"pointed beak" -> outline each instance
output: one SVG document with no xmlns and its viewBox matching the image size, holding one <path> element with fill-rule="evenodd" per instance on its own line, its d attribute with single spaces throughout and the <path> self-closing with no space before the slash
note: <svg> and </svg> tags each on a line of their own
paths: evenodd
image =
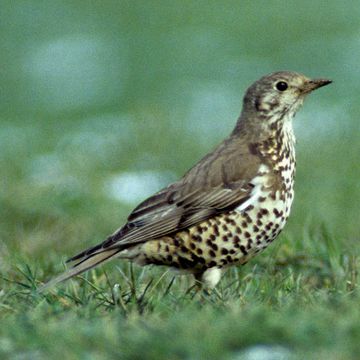
<svg viewBox="0 0 360 360">
<path fill-rule="evenodd" d="M 308 93 L 314 90 L 332 83 L 332 80 L 324 79 L 312 79 L 314 80 L 310 80 L 303 85 L 302 92 L 304 93 Z"/>
</svg>

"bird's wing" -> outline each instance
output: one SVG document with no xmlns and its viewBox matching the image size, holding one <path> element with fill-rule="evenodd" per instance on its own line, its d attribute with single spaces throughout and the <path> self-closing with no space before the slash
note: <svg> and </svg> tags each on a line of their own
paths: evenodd
<svg viewBox="0 0 360 360">
<path fill-rule="evenodd" d="M 89 256 L 94 255 L 105 250 L 116 249 L 125 249 L 136 244 L 168 235 L 194 225 L 215 215 L 235 208 L 251 198 L 253 185 L 251 183 L 259 168 L 259 159 L 254 157 L 249 161 L 248 156 L 254 156 L 247 152 L 232 151 L 231 143 L 222 144 L 216 151 L 207 156 L 193 168 L 179 181 L 160 191 L 143 202 L 135 208 L 128 218 L 128 222 L 102 243 L 73 257 L 69 261 L 78 260 L 78 264 Z M 226 155 L 227 161 L 218 161 L 222 155 Z M 252 166 L 241 167 L 243 161 Z M 228 154 L 223 153 L 228 150 Z"/>
<path fill-rule="evenodd" d="M 133 211 L 129 217 L 126 227 L 125 234 L 122 234 L 122 229 L 117 233 L 114 234 L 114 241 L 118 239 L 123 244 L 134 242 L 139 242 L 160 237 L 181 230 L 204 220 L 214 215 L 237 206 L 249 198 L 252 188 L 251 184 L 246 184 L 242 181 L 231 184 L 232 188 L 219 186 L 209 189 L 198 189 L 189 193 L 182 193 L 181 189 L 164 193 L 162 203 L 156 205 L 152 202 L 152 198 L 148 199 L 145 204 L 142 204 Z"/>
<path fill-rule="evenodd" d="M 224 211 L 238 206 L 249 199 L 251 195 L 252 185 L 242 183 L 232 184 L 232 188 L 217 187 L 210 190 L 204 191 L 200 189 L 186 195 L 182 194 L 180 189 L 174 190 L 165 190 L 151 197 L 137 207 L 130 215 L 126 224 L 112 235 L 104 242 L 73 257 L 69 261 L 81 260 L 87 256 L 111 249 L 124 249 L 133 245 L 164 236 L 181 230 L 198 223 Z"/>
</svg>

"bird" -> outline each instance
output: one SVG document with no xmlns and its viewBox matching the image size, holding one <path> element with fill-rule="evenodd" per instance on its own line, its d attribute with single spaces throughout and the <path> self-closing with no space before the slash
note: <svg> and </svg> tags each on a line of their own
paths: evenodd
<svg viewBox="0 0 360 360">
<path fill-rule="evenodd" d="M 243 265 L 266 248 L 278 237 L 288 219 L 294 196 L 295 156 L 295 137 L 292 124 L 294 116 L 309 93 L 333 82 L 327 79 L 311 79 L 297 72 L 277 71 L 262 77 L 248 88 L 243 99 L 242 111 L 232 132 L 211 152 L 206 155 L 177 181 L 162 189 L 139 204 L 128 216 L 127 222 L 102 242 L 79 253 L 68 260 L 73 266 L 41 287 L 41 292 L 56 284 L 113 259 L 126 259 L 143 266 L 148 264 L 163 265 L 177 270 L 181 274 L 193 274 L 196 283 L 210 290 L 218 284 L 225 269 L 233 265 Z"/>
</svg>

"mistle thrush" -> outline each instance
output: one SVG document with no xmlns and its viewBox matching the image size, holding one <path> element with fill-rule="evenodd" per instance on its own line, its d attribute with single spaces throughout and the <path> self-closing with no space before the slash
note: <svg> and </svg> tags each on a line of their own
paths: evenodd
<svg viewBox="0 0 360 360">
<path fill-rule="evenodd" d="M 292 120 L 307 94 L 332 82 L 325 79 L 312 80 L 298 73 L 284 71 L 273 73 L 263 77 L 249 87 L 243 100 L 243 109 L 234 129 L 228 137 L 194 166 L 178 181 L 161 190 L 138 205 L 129 216 L 126 224 L 116 231 L 103 242 L 80 253 L 69 260 L 74 266 L 70 269 L 45 285 L 43 289 L 83 272 L 109 260 L 117 258 L 129 259 L 140 265 L 152 264 L 168 266 L 193 275 L 207 287 L 214 287 L 220 279 L 222 269 L 232 265 L 245 264 L 248 260 L 268 246 L 279 234 L 283 228 L 289 215 L 294 195 L 295 153 L 295 140 L 292 124 Z"/>
</svg>

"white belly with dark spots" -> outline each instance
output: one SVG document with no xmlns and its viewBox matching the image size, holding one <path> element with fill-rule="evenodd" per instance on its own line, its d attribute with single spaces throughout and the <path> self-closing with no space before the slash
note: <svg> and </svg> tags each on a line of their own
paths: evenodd
<svg viewBox="0 0 360 360">
<path fill-rule="evenodd" d="M 269 187 L 267 179 L 268 169 L 265 165 L 261 165 L 258 174 L 251 183 L 254 185 L 250 198 L 235 210 L 239 215 L 239 224 L 243 218 L 249 222 L 248 231 L 251 235 L 249 239 L 244 239 L 248 247 L 250 238 L 251 242 L 251 253 L 256 253 L 265 248 L 277 237 L 283 228 L 289 216 L 294 195 L 293 190 L 293 180 L 291 176 L 291 181 L 287 181 L 283 190 L 279 190 L 274 193 Z"/>
</svg>

